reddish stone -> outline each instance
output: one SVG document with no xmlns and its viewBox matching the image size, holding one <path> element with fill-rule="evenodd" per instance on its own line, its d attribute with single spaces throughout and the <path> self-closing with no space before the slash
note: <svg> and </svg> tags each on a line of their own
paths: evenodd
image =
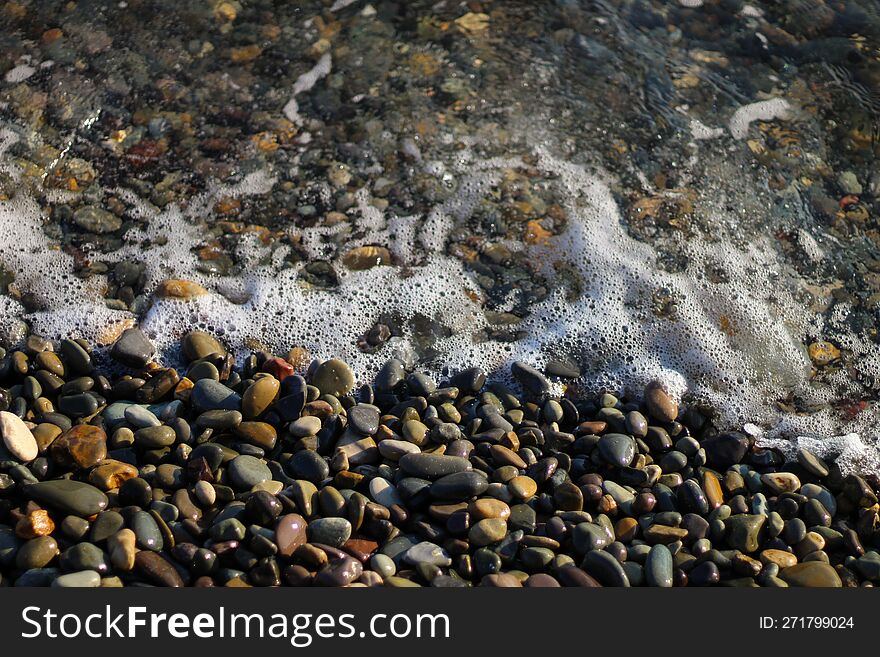
<svg viewBox="0 0 880 657">
<path fill-rule="evenodd" d="M 286 378 L 294 373 L 294 368 L 290 363 L 280 358 L 276 357 L 266 361 L 262 367 L 262 371 L 271 374 L 280 381 L 282 381 Z"/>
<path fill-rule="evenodd" d="M 372 540 L 357 538 L 351 538 L 342 545 L 342 550 L 362 562 L 366 562 L 370 557 L 378 548 L 378 543 Z"/>
</svg>

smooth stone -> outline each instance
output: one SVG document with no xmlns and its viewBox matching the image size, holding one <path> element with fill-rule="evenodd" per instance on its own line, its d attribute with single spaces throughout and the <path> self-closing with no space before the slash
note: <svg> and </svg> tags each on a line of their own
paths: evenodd
<svg viewBox="0 0 880 657">
<path fill-rule="evenodd" d="M 408 420 L 403 423 L 401 431 L 404 438 L 408 441 L 419 446 L 425 446 L 428 441 L 427 437 L 429 430 L 425 424 L 418 420 Z"/>
<path fill-rule="evenodd" d="M 88 484 L 67 479 L 57 479 L 29 484 L 22 489 L 25 495 L 33 499 L 57 509 L 65 513 L 83 517 L 88 517 L 96 514 L 105 509 L 108 503 L 108 497 L 97 488 Z"/>
<path fill-rule="evenodd" d="M 614 433 L 608 433 L 601 437 L 597 445 L 600 453 L 605 460 L 610 464 L 619 467 L 624 467 L 630 465 L 635 455 L 636 445 L 634 440 L 630 437 L 624 434 Z"/>
<path fill-rule="evenodd" d="M 727 519 L 725 523 L 728 530 L 728 543 L 731 548 L 740 550 L 745 553 L 751 553 L 756 551 L 759 546 L 759 535 L 767 519 L 765 515 L 736 514 Z"/>
<path fill-rule="evenodd" d="M 476 521 L 489 518 L 497 518 L 506 519 L 510 517 L 511 511 L 510 507 L 503 501 L 491 498 L 480 498 L 470 503 L 468 507 L 468 511 L 472 519 Z"/>
<path fill-rule="evenodd" d="M 707 465 L 717 471 L 722 472 L 731 466 L 741 462 L 748 451 L 749 445 L 748 439 L 744 434 L 729 432 L 702 441 L 701 446 L 706 452 Z"/>
<path fill-rule="evenodd" d="M 711 586 L 720 582 L 720 574 L 718 565 L 711 561 L 704 561 L 693 568 L 688 574 L 688 585 L 698 587 Z"/>
<path fill-rule="evenodd" d="M 135 555 L 135 568 L 149 580 L 158 586 L 171 587 L 183 587 L 185 584 L 177 570 L 167 559 L 157 552 L 149 550 L 142 550 Z"/>
<path fill-rule="evenodd" d="M 116 533 L 124 527 L 125 521 L 122 515 L 116 511 L 108 510 L 99 513 L 91 525 L 89 533 L 89 540 L 93 543 L 100 543 L 107 540 L 111 536 Z"/>
<path fill-rule="evenodd" d="M 240 455 L 231 460 L 226 467 L 233 485 L 240 490 L 250 490 L 253 486 L 272 479 L 272 473 L 268 466 L 262 461 L 254 456 L 244 455 Z"/>
<path fill-rule="evenodd" d="M 571 533 L 572 541 L 576 551 L 580 554 L 586 554 L 591 551 L 596 550 L 601 550 L 611 543 L 613 539 L 604 528 L 592 523 L 583 522 L 576 525 Z"/>
<path fill-rule="evenodd" d="M 202 412 L 196 419 L 196 425 L 201 428 L 210 428 L 219 431 L 227 431 L 236 429 L 242 422 L 242 414 L 238 411 L 215 410 Z"/>
<path fill-rule="evenodd" d="M 49 454 L 54 462 L 66 468 L 73 468 L 86 469 L 94 466 L 101 462 L 107 455 L 107 435 L 101 427 L 78 424 L 66 431 L 53 442 L 49 449 Z"/>
<path fill-rule="evenodd" d="M 447 475 L 438 479 L 431 484 L 429 491 L 430 496 L 435 499 L 455 501 L 465 500 L 483 493 L 488 487 L 488 482 L 484 474 L 474 471 L 468 471 Z"/>
<path fill-rule="evenodd" d="M 825 461 L 806 448 L 799 448 L 796 457 L 799 464 L 812 475 L 821 478 L 828 476 L 829 472 L 829 468 Z"/>
<path fill-rule="evenodd" d="M 648 385 L 645 390 L 644 399 L 645 405 L 650 415 L 665 423 L 670 423 L 674 421 L 678 415 L 678 405 L 659 384 L 654 383 Z"/>
<path fill-rule="evenodd" d="M 159 426 L 162 424 L 157 416 L 144 406 L 137 404 L 128 405 L 124 410 L 125 421 L 137 429 L 142 428 Z"/>
<path fill-rule="evenodd" d="M 763 473 L 760 478 L 762 483 L 774 494 L 778 495 L 782 493 L 795 492 L 801 488 L 801 483 L 797 476 L 792 473 L 785 472 Z"/>
<path fill-rule="evenodd" d="M 363 435 L 374 436 L 377 432 L 380 418 L 378 409 L 372 406 L 361 404 L 357 404 L 346 411 L 349 425 L 353 429 Z"/>
<path fill-rule="evenodd" d="M 27 463 L 34 460 L 38 455 L 38 444 L 31 431 L 19 417 L 9 411 L 0 411 L 0 435 L 2 435 L 3 444 L 7 451 L 18 461 Z"/>
<path fill-rule="evenodd" d="M 332 395 L 338 398 L 346 395 L 353 389 L 355 381 L 353 372 L 347 364 L 338 359 L 331 359 L 319 364 L 312 377 L 311 384 L 318 388 L 322 394 Z"/>
<path fill-rule="evenodd" d="M 177 435 L 172 427 L 165 425 L 145 427 L 137 430 L 134 435 L 135 444 L 146 449 L 159 449 L 173 445 L 177 438 Z"/>
<path fill-rule="evenodd" d="M 774 549 L 765 549 L 760 554 L 760 560 L 762 564 L 775 564 L 781 569 L 791 567 L 797 563 L 797 557 L 793 554 L 784 550 Z"/>
<path fill-rule="evenodd" d="M 379 442 L 378 447 L 380 454 L 386 459 L 394 461 L 399 461 L 401 457 L 407 454 L 421 454 L 420 450 L 418 446 L 410 442 L 403 440 L 387 439 Z"/>
<path fill-rule="evenodd" d="M 239 541 L 243 540 L 246 534 L 247 530 L 244 525 L 238 518 L 232 517 L 227 517 L 217 521 L 210 527 L 210 537 L 216 541 Z"/>
<path fill-rule="evenodd" d="M 131 368 L 140 369 L 147 365 L 156 351 L 155 347 L 140 328 L 134 327 L 124 330 L 113 346 L 110 352 L 111 358 Z"/>
<path fill-rule="evenodd" d="M 93 544 L 88 542 L 74 544 L 62 553 L 59 561 L 62 569 L 68 571 L 89 570 L 93 570 L 101 574 L 108 574 L 110 567 L 107 556 L 100 548 Z"/>
<path fill-rule="evenodd" d="M 291 434 L 296 437 L 305 437 L 315 435 L 321 430 L 321 422 L 320 418 L 313 416 L 305 416 L 296 420 L 290 424 L 288 429 Z"/>
<path fill-rule="evenodd" d="M 200 379 L 192 388 L 190 398 L 193 405 L 198 411 L 223 410 L 240 410 L 242 399 L 238 394 L 220 382 L 209 379 Z"/>
<path fill-rule="evenodd" d="M 630 583 L 619 561 L 607 552 L 600 550 L 595 550 L 587 553 L 582 564 L 582 568 L 604 586 L 629 587 Z"/>
<path fill-rule="evenodd" d="M 44 568 L 57 557 L 60 551 L 56 540 L 50 536 L 40 536 L 25 542 L 18 548 L 15 558 L 15 563 L 17 567 L 21 569 Z"/>
<path fill-rule="evenodd" d="M 275 527 L 275 541 L 278 548 L 278 554 L 283 557 L 291 557 L 298 548 L 307 542 L 307 522 L 300 514 L 292 513 L 280 517 Z"/>
<path fill-rule="evenodd" d="M 489 518 L 478 521 L 469 531 L 468 536 L 470 544 L 477 546 L 485 546 L 502 540 L 507 533 L 507 524 L 504 519 L 496 518 Z"/>
<path fill-rule="evenodd" d="M 799 493 L 810 499 L 817 499 L 833 517 L 837 515 L 837 501 L 834 495 L 825 487 L 817 484 L 809 483 L 801 486 Z"/>
<path fill-rule="evenodd" d="M 843 587 L 840 577 L 834 568 L 828 564 L 818 561 L 811 561 L 797 564 L 780 571 L 779 577 L 791 586 L 824 588 L 829 587 Z"/>
<path fill-rule="evenodd" d="M 524 475 L 519 475 L 507 482 L 507 486 L 511 493 L 517 498 L 521 500 L 528 500 L 536 495 L 538 488 L 537 484 L 531 477 Z"/>
<path fill-rule="evenodd" d="M 363 567 L 360 561 L 351 557 L 346 556 L 332 560 L 318 572 L 315 578 L 315 585 L 319 586 L 342 587 L 347 586 L 360 577 L 363 573 Z"/>
<path fill-rule="evenodd" d="M 511 366 L 511 373 L 514 377 L 526 390 L 534 395 L 539 396 L 546 394 L 550 391 L 550 383 L 542 373 L 533 367 L 524 363 L 516 360 Z"/>
<path fill-rule="evenodd" d="M 869 551 L 855 560 L 855 567 L 862 576 L 869 580 L 876 581 L 880 581 L 880 554 L 874 551 Z"/>
<path fill-rule="evenodd" d="M 318 484 L 329 476 L 330 469 L 328 464 L 325 459 L 316 452 L 312 450 L 301 450 L 293 455 L 287 464 L 287 470 L 294 478 L 313 482 L 311 483 Z"/>
<path fill-rule="evenodd" d="M 435 479 L 452 474 L 471 470 L 471 465 L 468 459 L 461 457 L 449 456 L 427 453 L 414 453 L 407 454 L 400 458 L 399 463 L 402 470 L 410 475 L 426 479 Z"/>
<path fill-rule="evenodd" d="M 368 489 L 371 497 L 376 503 L 389 508 L 396 505 L 403 507 L 404 504 L 399 494 L 393 484 L 383 477 L 375 477 L 369 481 Z"/>
<path fill-rule="evenodd" d="M 60 346 L 60 350 L 68 367 L 76 374 L 85 375 L 90 374 L 93 369 L 93 363 L 90 355 L 80 344 L 73 340 L 67 339 L 61 341 Z"/>
<path fill-rule="evenodd" d="M 95 588 L 101 586 L 101 578 L 100 574 L 93 570 L 83 570 L 75 572 L 61 575 L 52 582 L 51 586 L 58 588 Z"/>
<path fill-rule="evenodd" d="M 370 556 L 370 567 L 384 579 L 393 576 L 396 572 L 396 566 L 394 560 L 390 557 L 382 553 L 378 553 Z"/>
<path fill-rule="evenodd" d="M 213 354 L 219 354 L 225 356 L 226 350 L 216 338 L 208 333 L 201 331 L 191 331 L 184 336 L 182 340 L 182 350 L 185 357 L 190 361 L 199 360 L 207 357 Z"/>
<path fill-rule="evenodd" d="M 447 567 L 452 564 L 452 560 L 446 550 L 439 546 L 428 541 L 423 541 L 411 547 L 403 554 L 403 560 L 412 565 L 425 564 L 429 564 L 440 567 Z"/>
<path fill-rule="evenodd" d="M 99 404 L 95 396 L 89 393 L 77 393 L 58 397 L 58 410 L 71 417 L 78 418 L 89 416 L 93 414 L 98 410 Z"/>
<path fill-rule="evenodd" d="M 328 546 L 339 548 L 350 538 L 352 530 L 350 522 L 346 519 L 333 517 L 334 518 L 321 518 L 311 521 L 308 525 L 307 531 L 309 539 L 309 542 L 330 545 Z"/>
<path fill-rule="evenodd" d="M 129 521 L 130 529 L 135 533 L 136 539 L 136 546 L 142 550 L 148 550 L 161 551 L 164 546 L 163 538 L 158 525 L 152 515 L 144 511 L 136 511 L 131 517 Z"/>
<path fill-rule="evenodd" d="M 261 376 L 255 380 L 253 384 L 247 388 L 242 396 L 241 407 L 241 411 L 245 418 L 253 419 L 262 415 L 273 403 L 280 389 L 280 383 L 274 376 Z"/>
<path fill-rule="evenodd" d="M 656 544 L 651 547 L 644 565 L 644 572 L 646 580 L 649 586 L 668 588 L 673 586 L 673 557 L 667 546 L 660 544 Z"/>
</svg>

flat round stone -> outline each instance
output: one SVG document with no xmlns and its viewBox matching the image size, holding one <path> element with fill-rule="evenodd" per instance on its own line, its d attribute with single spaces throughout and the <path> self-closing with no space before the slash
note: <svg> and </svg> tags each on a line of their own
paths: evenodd
<svg viewBox="0 0 880 657">
<path fill-rule="evenodd" d="M 293 477 L 318 484 L 329 475 L 329 466 L 324 458 L 316 452 L 312 450 L 301 450 L 293 455 L 287 463 L 287 470 Z"/>
<path fill-rule="evenodd" d="M 134 441 L 137 446 L 147 449 L 157 449 L 173 445 L 177 437 L 175 431 L 171 427 L 164 425 L 158 426 L 151 426 L 138 429 L 134 434 Z"/>
<path fill-rule="evenodd" d="M 338 359 L 330 359 L 320 364 L 313 375 L 311 383 L 321 391 L 321 393 L 340 397 L 349 393 L 354 388 L 354 375 L 350 367 L 344 362 Z"/>
<path fill-rule="evenodd" d="M 347 410 L 347 417 L 349 422 L 349 426 L 362 435 L 375 435 L 378 429 L 379 421 L 379 410 L 372 406 L 364 404 L 357 404 Z"/>
<path fill-rule="evenodd" d="M 340 547 L 350 538 L 352 529 L 350 522 L 347 519 L 335 517 L 329 518 L 320 518 L 312 521 L 308 524 L 307 533 L 309 538 L 309 542 L 323 544 L 338 548 Z"/>
<path fill-rule="evenodd" d="M 529 476 L 521 475 L 513 478 L 506 484 L 513 495 L 519 499 L 523 500 L 527 500 L 533 497 L 537 492 L 537 483 Z"/>
<path fill-rule="evenodd" d="M 241 490 L 248 490 L 258 484 L 272 479 L 272 473 L 268 466 L 262 461 L 254 456 L 246 455 L 240 455 L 231 460 L 227 465 L 227 471 L 231 479 L 232 484 L 237 488 Z"/>
<path fill-rule="evenodd" d="M 470 543 L 475 546 L 484 546 L 501 541 L 507 533 L 507 523 L 504 519 L 498 518 L 489 518 L 478 521 L 469 531 L 468 538 Z"/>
<path fill-rule="evenodd" d="M 160 426 L 162 424 L 158 417 L 146 407 L 138 404 L 131 404 L 124 409 L 124 416 L 127 423 L 136 428 Z"/>
</svg>

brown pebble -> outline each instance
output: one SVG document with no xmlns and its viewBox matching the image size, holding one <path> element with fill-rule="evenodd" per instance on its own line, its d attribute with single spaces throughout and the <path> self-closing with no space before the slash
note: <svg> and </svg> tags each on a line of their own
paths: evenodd
<svg viewBox="0 0 880 657">
<path fill-rule="evenodd" d="M 30 539 L 51 534 L 55 530 L 55 525 L 48 512 L 42 509 L 38 509 L 32 511 L 18 521 L 15 527 L 15 532 L 18 537 L 25 539 Z"/>
</svg>

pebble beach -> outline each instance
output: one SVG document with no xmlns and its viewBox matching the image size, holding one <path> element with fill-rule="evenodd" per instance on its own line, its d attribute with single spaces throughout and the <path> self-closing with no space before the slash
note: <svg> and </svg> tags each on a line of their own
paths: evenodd
<svg viewBox="0 0 880 657">
<path fill-rule="evenodd" d="M 247 355 L 241 368 L 214 335 L 189 332 L 180 345 L 186 364 L 179 370 L 154 362 L 155 347 L 139 328 L 129 328 L 117 339 L 108 355 L 127 372 L 113 377 L 96 367 L 87 342 L 67 339 L 57 346 L 35 336 L 2 359 L 0 409 L 0 583 L 17 586 L 89 587 L 154 586 L 181 587 L 353 586 L 434 587 L 687 586 L 858 587 L 880 582 L 880 535 L 876 481 L 849 474 L 802 448 L 791 461 L 740 433 L 719 431 L 697 408 L 683 408 L 657 383 L 646 388 L 640 401 L 628 401 L 607 393 L 595 398 L 551 396 L 548 375 L 517 361 L 511 373 L 525 391 L 519 396 L 473 367 L 440 382 L 391 358 L 371 383 L 356 388 L 353 370 L 342 360 L 311 361 L 304 369 L 267 351 Z"/>
<path fill-rule="evenodd" d="M 0 9 L 0 586 L 82 587 L 468 586 L 651 586 L 870 587 L 880 582 L 880 165 L 880 15 L 873 1 L 615 0 L 440 0 L 203 0 L 181 4 L 160 0 L 9 0 Z"/>
</svg>

